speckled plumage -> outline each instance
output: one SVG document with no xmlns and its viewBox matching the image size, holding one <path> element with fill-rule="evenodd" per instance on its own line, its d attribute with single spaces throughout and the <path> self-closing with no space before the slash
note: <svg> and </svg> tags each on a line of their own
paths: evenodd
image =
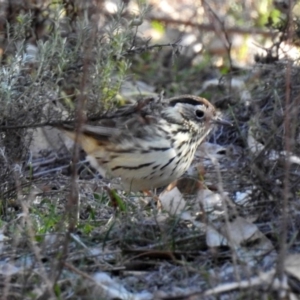
<svg viewBox="0 0 300 300">
<path fill-rule="evenodd" d="M 104 119 L 96 125 L 83 125 L 79 140 L 82 147 L 88 155 L 91 162 L 104 176 L 120 177 L 124 188 L 131 191 L 146 190 L 167 185 L 181 176 L 189 167 L 193 159 L 196 149 L 210 131 L 217 118 L 215 108 L 206 99 L 190 95 L 184 95 L 168 99 L 157 99 L 153 98 L 142 100 L 135 104 L 123 107 Z M 69 136 L 74 139 L 76 135 L 70 126 L 65 126 L 64 129 Z"/>
</svg>

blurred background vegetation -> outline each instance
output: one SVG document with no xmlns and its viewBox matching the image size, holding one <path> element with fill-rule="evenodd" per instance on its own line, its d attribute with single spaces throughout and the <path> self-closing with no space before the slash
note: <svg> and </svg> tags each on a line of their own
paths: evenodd
<svg viewBox="0 0 300 300">
<path fill-rule="evenodd" d="M 77 261 L 77 244 L 84 248 L 77 240 L 69 247 L 70 236 L 60 239 L 67 229 L 65 217 L 66 205 L 73 192 L 81 199 L 77 232 L 86 236 L 86 243 L 93 246 L 97 243 L 114 250 L 125 245 L 134 247 L 138 238 L 143 246 L 166 239 L 165 250 L 172 251 L 184 245 L 198 251 L 194 258 L 204 270 L 208 268 L 199 257 L 199 238 L 193 245 L 174 242 L 176 234 L 188 236 L 178 225 L 176 219 L 168 230 L 155 225 L 150 229 L 134 222 L 144 218 L 146 213 L 138 211 L 134 216 L 122 214 L 119 221 L 110 218 L 116 212 L 108 202 L 108 195 L 99 188 L 94 171 L 75 163 L 79 177 L 79 186 L 70 184 L 73 149 L 51 125 L 64 121 L 78 121 L 80 114 L 87 120 L 94 120 L 120 106 L 164 91 L 166 97 L 182 94 L 193 94 L 207 98 L 235 124 L 232 128 L 216 130 L 209 140 L 225 147 L 220 152 L 226 153 L 226 163 L 221 171 L 225 191 L 232 196 L 241 191 L 256 187 L 251 197 L 251 207 L 241 213 L 248 216 L 253 213 L 257 223 L 268 227 L 266 235 L 271 239 L 276 249 L 280 249 L 279 222 L 282 216 L 284 197 L 292 197 L 296 207 L 299 196 L 299 163 L 286 167 L 286 152 L 300 156 L 299 108 L 300 76 L 299 68 L 300 1 L 276 0 L 204 0 L 200 1 L 188 0 L 72 0 L 58 1 L 2 0 L 0 7 L 0 184 L 1 209 L 0 234 L 4 233 L 11 238 L 2 250 L 13 260 L 18 251 L 27 258 L 33 254 L 40 266 L 45 263 L 48 269 L 34 275 L 32 266 L 19 276 L 9 275 L 0 272 L 6 282 L 1 287 L 6 299 L 23 299 L 23 292 L 31 299 L 99 299 L 89 297 L 89 292 L 82 282 L 78 293 L 66 298 L 76 289 L 70 273 L 71 267 L 63 264 L 68 250 L 72 253 L 77 271 L 71 270 L 82 279 L 100 264 L 88 255 Z M 299 217 L 291 214 L 289 227 L 290 247 L 297 252 L 299 246 L 297 226 Z M 174 255 L 174 278 L 189 277 L 189 268 L 177 269 Z M 126 282 L 132 289 L 147 288 L 147 284 Z M 116 263 L 123 266 L 124 255 L 129 253 L 125 246 Z M 155 291 L 161 282 L 152 281 L 148 290 Z M 218 174 L 215 169 L 210 176 L 208 171 L 204 177 L 216 179 Z M 38 291 L 37 285 L 42 281 L 45 285 L 44 290 Z M 210 257 L 210 267 L 215 267 L 214 257 Z M 58 234 L 54 242 L 47 234 Z M 203 274 L 201 269 L 197 275 L 209 278 L 208 273 Z M 253 294 L 249 293 L 244 299 L 253 299 Z M 122 194 L 122 201 L 132 199 Z M 80 153 L 79 161 L 84 160 L 84 153 Z M 48 246 L 54 251 L 49 254 L 46 250 Z M 288 207 L 296 214 L 297 208 Z M 63 272 L 65 282 L 60 281 Z M 10 285 L 13 281 L 20 286 Z M 165 288 L 173 283 L 166 282 Z"/>
</svg>

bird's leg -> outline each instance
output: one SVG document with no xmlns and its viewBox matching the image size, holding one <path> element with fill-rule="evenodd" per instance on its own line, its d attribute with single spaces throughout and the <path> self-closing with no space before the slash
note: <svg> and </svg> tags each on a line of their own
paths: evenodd
<svg viewBox="0 0 300 300">
<path fill-rule="evenodd" d="M 159 198 L 156 194 L 156 190 L 155 188 L 155 193 L 154 193 L 150 190 L 144 190 L 143 192 L 145 196 L 147 196 L 152 197 L 152 198 L 156 204 L 158 210 L 161 211 L 162 207 L 162 206 L 161 202 Z"/>
</svg>

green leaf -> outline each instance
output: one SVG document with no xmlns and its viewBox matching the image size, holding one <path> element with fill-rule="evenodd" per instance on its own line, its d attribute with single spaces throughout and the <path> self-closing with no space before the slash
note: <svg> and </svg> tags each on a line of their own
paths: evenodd
<svg viewBox="0 0 300 300">
<path fill-rule="evenodd" d="M 113 194 L 114 199 L 117 203 L 118 206 L 121 211 L 126 211 L 126 209 L 127 211 L 126 206 L 124 202 L 120 196 L 119 196 L 115 190 L 111 190 L 112 196 Z"/>
<path fill-rule="evenodd" d="M 161 22 L 157 21 L 152 21 L 151 24 L 152 28 L 159 32 L 160 33 L 162 33 L 162 35 L 165 31 L 165 27 Z"/>
</svg>

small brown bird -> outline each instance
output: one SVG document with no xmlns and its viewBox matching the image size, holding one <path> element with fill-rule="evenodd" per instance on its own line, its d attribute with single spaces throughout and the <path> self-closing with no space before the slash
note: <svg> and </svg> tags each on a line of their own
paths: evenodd
<svg viewBox="0 0 300 300">
<path fill-rule="evenodd" d="M 214 106 L 206 99 L 190 95 L 184 95 L 167 99 L 157 99 L 153 98 L 142 100 L 132 105 L 127 105 L 117 110 L 110 116 L 104 118 L 96 125 L 83 124 L 79 138 L 80 144 L 87 154 L 92 165 L 98 169 L 103 176 L 120 177 L 124 188 L 129 191 L 149 190 L 155 188 L 164 186 L 179 178 L 189 167 L 193 159 L 196 150 L 211 130 L 214 123 L 230 124 L 218 118 Z M 63 128 L 69 137 L 75 139 L 74 127 L 65 124 Z"/>
</svg>

